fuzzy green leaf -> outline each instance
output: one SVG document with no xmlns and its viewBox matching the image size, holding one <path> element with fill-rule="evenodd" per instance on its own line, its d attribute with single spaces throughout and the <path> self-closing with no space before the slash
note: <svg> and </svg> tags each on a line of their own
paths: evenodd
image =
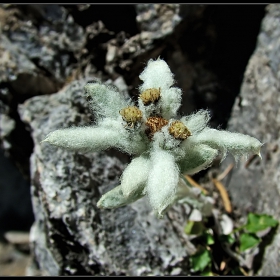
<svg viewBox="0 0 280 280">
<path fill-rule="evenodd" d="M 142 193 L 141 189 L 139 189 L 135 192 L 129 197 L 128 198 L 124 196 L 121 188 L 121 184 L 103 195 L 97 203 L 97 207 L 103 209 L 113 209 L 121 207 L 129 204 L 143 197 L 144 196 Z"/>
<path fill-rule="evenodd" d="M 94 114 L 98 116 L 102 116 L 106 117 L 115 118 L 119 117 L 119 110 L 127 106 L 131 105 L 131 101 L 126 101 L 123 95 L 118 92 L 118 89 L 108 85 L 102 84 L 97 81 L 93 82 L 89 82 L 85 85 L 84 90 L 87 97 L 90 97 L 90 103 Z"/>
<path fill-rule="evenodd" d="M 184 158 L 181 159 L 178 163 L 180 167 L 181 173 L 192 175 L 208 167 L 218 155 L 218 150 L 203 144 L 193 145 L 189 145 L 187 141 L 184 141 L 181 145 L 182 149 L 185 150 L 186 154 Z"/>
</svg>

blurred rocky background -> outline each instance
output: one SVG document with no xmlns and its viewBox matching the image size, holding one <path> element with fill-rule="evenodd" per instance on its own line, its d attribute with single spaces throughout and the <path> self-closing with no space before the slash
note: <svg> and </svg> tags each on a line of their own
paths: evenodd
<svg viewBox="0 0 280 280">
<path fill-rule="evenodd" d="M 170 4 L 104 5 L 30 5 L 0 4 L 0 170 L 0 275 L 189 275 L 188 257 L 194 248 L 183 231 L 190 210 L 182 206 L 174 206 L 164 220 L 157 220 L 152 214 L 146 201 L 141 200 L 129 206 L 112 211 L 99 210 L 95 205 L 102 193 L 116 185 L 129 157 L 115 150 L 84 155 L 67 152 L 39 143 L 47 134 L 57 128 L 91 124 L 94 120 L 82 91 L 86 81 L 98 78 L 103 82 L 117 86 L 122 93 L 137 98 L 140 73 L 149 59 L 160 57 L 166 61 L 175 75 L 177 86 L 183 89 L 183 104 L 180 110 L 185 115 L 202 108 L 210 110 L 212 115 L 211 126 L 248 134 L 264 142 L 262 153 L 263 161 L 253 158 L 246 164 L 239 164 L 225 183 L 236 211 L 241 217 L 250 211 L 264 212 L 280 219 L 279 149 L 280 141 L 279 85 L 280 61 L 280 5 L 198 5 Z M 280 275 L 280 235 L 279 231 L 264 250 L 253 270 L 255 275 Z M 231 158 L 193 177 L 198 181 L 204 181 L 209 173 L 222 172 L 230 162 Z"/>
</svg>

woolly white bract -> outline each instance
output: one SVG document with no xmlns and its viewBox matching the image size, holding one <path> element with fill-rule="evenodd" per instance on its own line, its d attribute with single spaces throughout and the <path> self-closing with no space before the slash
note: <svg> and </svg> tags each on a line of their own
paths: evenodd
<svg viewBox="0 0 280 280">
<path fill-rule="evenodd" d="M 215 158 L 220 154 L 224 159 L 229 151 L 237 160 L 242 156 L 246 157 L 250 154 L 260 155 L 261 142 L 255 138 L 245 135 L 212 129 L 207 126 L 210 118 L 208 110 L 201 110 L 191 115 L 180 118 L 176 113 L 181 103 L 181 90 L 173 86 L 174 82 L 173 75 L 164 60 L 158 59 L 149 61 L 140 78 L 143 82 L 139 88 L 140 94 L 145 93 L 145 102 L 139 97 L 137 106 L 130 100 L 126 100 L 115 88 L 96 82 L 90 82 L 85 87 L 85 93 L 91 100 L 92 109 L 96 117 L 96 125 L 87 127 L 80 127 L 56 130 L 48 135 L 44 141 L 65 149 L 81 152 L 94 152 L 114 147 L 133 156 L 132 161 L 123 172 L 120 185 L 103 195 L 98 203 L 98 207 L 111 209 L 123 206 L 133 202 L 144 196 L 148 197 L 150 204 L 157 216 L 162 217 L 169 207 L 184 196 L 193 196 L 190 188 L 183 179 L 182 174 L 194 174 L 210 166 Z"/>
</svg>

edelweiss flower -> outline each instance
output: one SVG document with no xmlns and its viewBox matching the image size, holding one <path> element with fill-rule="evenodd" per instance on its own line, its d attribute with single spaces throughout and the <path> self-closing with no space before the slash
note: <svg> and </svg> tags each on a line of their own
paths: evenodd
<svg viewBox="0 0 280 280">
<path fill-rule="evenodd" d="M 96 82 L 90 82 L 85 87 L 85 94 L 91 98 L 91 105 L 97 120 L 95 126 L 70 128 L 57 130 L 49 134 L 44 141 L 56 146 L 73 151 L 84 152 L 94 152 L 114 147 L 133 156 L 132 161 L 123 172 L 120 185 L 103 195 L 98 203 L 98 207 L 111 209 L 126 205 L 133 202 L 146 195 L 151 206 L 158 216 L 162 217 L 168 207 L 188 193 L 186 184 L 180 174 L 194 174 L 210 166 L 214 159 L 221 153 L 224 159 L 229 151 L 237 159 L 242 156 L 247 156 L 251 154 L 260 154 L 261 142 L 251 136 L 212 129 L 207 126 L 210 118 L 208 110 L 201 110 L 189 116 L 179 117 L 176 112 L 181 104 L 181 90 L 173 86 L 174 82 L 173 75 L 164 60 L 158 59 L 149 61 L 140 78 L 143 82 L 139 89 L 140 93 L 137 106 L 130 100 L 126 100 L 115 88 Z"/>
</svg>

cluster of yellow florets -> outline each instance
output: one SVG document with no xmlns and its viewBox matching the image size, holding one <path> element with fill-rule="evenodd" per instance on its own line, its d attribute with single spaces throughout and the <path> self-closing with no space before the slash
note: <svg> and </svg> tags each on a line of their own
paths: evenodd
<svg viewBox="0 0 280 280">
<path fill-rule="evenodd" d="M 143 121 L 143 114 L 141 110 L 135 106 L 129 106 L 124 108 L 119 111 L 124 120 L 130 128 L 134 128 L 136 124 Z M 168 125 L 168 121 L 160 116 L 152 116 L 146 119 L 145 125 L 148 127 L 146 131 L 150 140 L 154 134 L 162 129 L 162 127 Z M 168 131 L 174 138 L 178 139 L 183 140 L 187 138 L 192 135 L 186 126 L 180 121 L 176 120 L 170 124 Z M 139 95 L 139 100 L 140 98 L 145 106 L 149 105 L 152 103 L 157 103 L 160 98 L 160 89 L 151 88 L 146 90 Z"/>
</svg>

